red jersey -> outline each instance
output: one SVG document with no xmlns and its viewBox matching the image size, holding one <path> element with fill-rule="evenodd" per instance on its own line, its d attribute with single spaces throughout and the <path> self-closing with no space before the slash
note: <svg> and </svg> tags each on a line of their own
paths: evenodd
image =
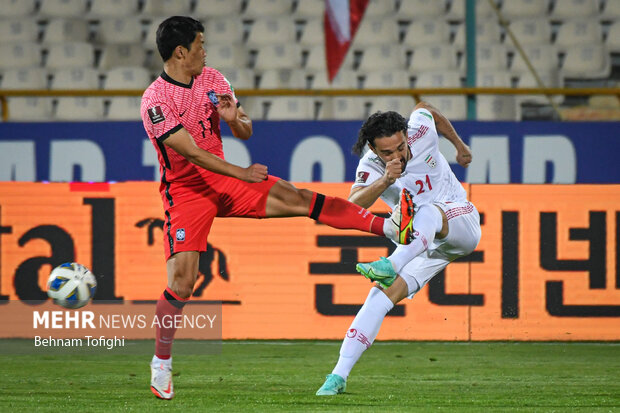
<svg viewBox="0 0 620 413">
<path fill-rule="evenodd" d="M 204 182 L 202 175 L 212 173 L 191 163 L 172 149 L 163 144 L 164 140 L 182 127 L 186 129 L 196 142 L 197 146 L 223 159 L 224 155 L 220 130 L 220 118 L 215 106 L 209 95 L 218 94 L 231 94 L 238 105 L 232 86 L 219 71 L 206 66 L 200 75 L 194 76 L 189 84 L 180 83 L 171 78 L 164 72 L 147 88 L 142 97 L 141 114 L 145 129 L 158 154 L 162 183 L 161 190 L 173 183 L 175 187 L 199 185 Z"/>
</svg>

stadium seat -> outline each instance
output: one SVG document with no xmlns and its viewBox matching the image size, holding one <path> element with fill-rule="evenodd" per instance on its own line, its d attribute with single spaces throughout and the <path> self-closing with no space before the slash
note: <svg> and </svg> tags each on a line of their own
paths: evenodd
<svg viewBox="0 0 620 413">
<path fill-rule="evenodd" d="M 540 73 L 548 72 L 559 69 L 559 62 L 557 50 L 554 45 L 546 44 L 542 44 L 538 45 L 535 44 L 523 46 L 523 51 L 536 71 Z M 511 72 L 518 74 L 529 72 L 529 69 L 524 60 L 519 53 L 515 53 L 511 67 Z"/>
<path fill-rule="evenodd" d="M 326 70 L 326 63 L 325 46 L 322 44 L 317 44 L 308 49 L 306 53 L 304 65 L 304 69 L 317 71 L 318 70 Z"/>
<path fill-rule="evenodd" d="M 236 67 L 231 67 L 227 68 L 223 67 L 218 69 L 227 79 L 230 83 L 235 89 L 251 89 L 255 88 L 255 78 L 254 71 L 250 69 L 246 68 Z"/>
<path fill-rule="evenodd" d="M 137 121 L 141 120 L 140 108 L 141 106 L 141 97 L 131 97 L 123 96 L 121 97 L 114 97 L 110 98 L 107 114 L 105 114 L 105 120 L 116 121 Z"/>
<path fill-rule="evenodd" d="M 221 17 L 236 16 L 240 14 L 241 10 L 242 0 L 201 0 L 196 2 L 195 8 L 193 14 L 194 17 L 198 19 L 206 19 L 214 17 Z"/>
<path fill-rule="evenodd" d="M 323 47 L 325 43 L 324 30 L 324 18 L 312 18 L 314 19 L 309 19 L 305 22 L 299 42 L 302 45 L 323 45 Z"/>
<path fill-rule="evenodd" d="M 35 0 L 0 0 L 0 17 L 12 17 L 31 16 L 34 12 L 36 5 Z"/>
<path fill-rule="evenodd" d="M 292 11 L 292 2 L 289 0 L 248 0 L 242 15 L 243 18 L 253 18 L 271 16 L 290 15 Z"/>
<path fill-rule="evenodd" d="M 515 97 L 507 95 L 497 95 L 489 96 L 483 95 L 477 97 L 476 107 L 477 109 L 477 120 L 482 121 L 515 121 L 520 120 L 520 111 Z"/>
<path fill-rule="evenodd" d="M 191 14 L 191 0 L 143 0 L 143 7 L 142 5 L 141 15 L 147 17 L 174 16 L 187 16 Z"/>
<path fill-rule="evenodd" d="M 409 0 L 405 1 L 400 1 L 397 17 L 399 19 L 409 20 L 424 19 L 430 18 L 427 22 L 434 18 L 441 18 L 446 12 L 446 5 L 444 1 L 430 0 Z"/>
<path fill-rule="evenodd" d="M 319 117 L 320 120 L 363 120 L 368 117 L 370 107 L 369 98 L 363 97 L 337 96 L 326 101 L 326 105 L 324 110 Z"/>
<path fill-rule="evenodd" d="M 393 20 L 380 17 L 364 17 L 361 22 L 353 39 L 353 47 L 357 48 L 361 47 L 365 48 L 371 46 L 396 44 L 399 40 L 398 26 Z"/>
<path fill-rule="evenodd" d="M 435 70 L 431 71 L 417 73 L 415 85 L 416 88 L 448 88 L 461 87 L 462 84 L 460 72 L 456 70 Z"/>
<path fill-rule="evenodd" d="M 41 17 L 47 18 L 56 17 L 74 18 L 78 16 L 82 16 L 86 14 L 87 0 L 41 0 L 38 14 Z"/>
<path fill-rule="evenodd" d="M 565 20 L 558 29 L 555 41 L 555 44 L 560 51 L 564 50 L 569 47 L 580 45 L 601 43 L 603 39 L 601 23 L 593 18 L 578 18 L 580 19 Z"/>
<path fill-rule="evenodd" d="M 618 21 L 613 22 L 609 27 L 605 44 L 609 51 L 617 53 L 620 52 L 620 20 L 616 20 Z"/>
<path fill-rule="evenodd" d="M 551 20 L 556 21 L 562 21 L 566 19 L 580 19 L 590 17 L 599 17 L 599 4 L 598 0 L 555 0 L 553 9 L 550 15 Z"/>
<path fill-rule="evenodd" d="M 262 70 L 282 68 L 300 68 L 301 64 L 301 51 L 298 45 L 291 43 L 286 44 L 275 44 L 262 46 L 258 52 L 256 58 L 254 65 L 254 70 Z"/>
<path fill-rule="evenodd" d="M 603 20 L 614 21 L 620 18 L 620 2 L 612 0 L 607 0 L 604 5 L 604 7 L 601 13 L 601 19 Z"/>
<path fill-rule="evenodd" d="M 208 49 L 209 43 L 241 43 L 244 41 L 243 34 L 243 27 L 238 18 L 234 17 L 232 18 L 210 18 L 203 22 L 205 29 L 204 38 Z M 153 43 L 155 38 L 153 34 Z"/>
<path fill-rule="evenodd" d="M 563 82 L 559 75 L 559 71 L 555 70 L 550 72 L 538 73 L 537 74 L 546 88 L 558 88 L 563 87 Z M 528 72 L 527 72 L 520 75 L 518 79 L 518 88 L 538 88 L 539 86 L 533 74 Z M 548 98 L 543 95 L 517 95 L 517 101 L 527 103 L 545 104 L 549 102 Z M 555 103 L 560 104 L 564 99 L 564 95 L 555 95 L 551 97 Z"/>
<path fill-rule="evenodd" d="M 261 17 L 254 20 L 251 27 L 247 40 L 247 45 L 257 46 L 277 43 L 281 43 L 284 41 L 289 41 L 294 42 L 296 38 L 296 31 L 294 22 L 288 17 Z"/>
<path fill-rule="evenodd" d="M 307 73 L 312 79 L 312 89 L 352 89 L 357 88 L 358 80 L 358 72 L 348 69 L 341 68 L 331 83 L 328 82 L 327 71 L 311 71 Z"/>
<path fill-rule="evenodd" d="M 140 67 L 119 67 L 109 70 L 106 74 L 104 85 L 104 89 L 146 89 L 151 82 L 151 77 L 147 69 Z"/>
<path fill-rule="evenodd" d="M 517 101 L 514 95 L 490 95 L 482 94 L 477 96 L 476 100 L 477 110 L 477 120 L 518 120 Z M 476 86 L 481 87 L 501 87 L 508 88 L 512 87 L 510 75 L 505 71 L 482 70 L 477 72 Z"/>
<path fill-rule="evenodd" d="M 103 119 L 104 109 L 103 100 L 98 97 L 62 97 L 57 99 L 57 105 L 54 117 L 55 120 L 64 121 L 100 121 Z"/>
<path fill-rule="evenodd" d="M 146 52 L 140 44 L 133 43 L 131 44 L 111 44 L 105 45 L 102 51 L 98 67 L 102 70 L 108 70 L 117 67 L 122 67 L 143 66 L 146 60 Z"/>
<path fill-rule="evenodd" d="M 549 0 L 509 0 L 502 3 L 501 13 L 505 18 L 509 20 L 525 18 L 540 18 L 548 15 L 549 8 Z"/>
<path fill-rule="evenodd" d="M 95 54 L 93 46 L 91 44 L 83 42 L 73 42 L 71 43 L 62 43 L 49 45 L 46 63 L 46 67 L 50 69 L 70 68 L 79 67 L 93 67 Z"/>
<path fill-rule="evenodd" d="M 415 73 L 438 69 L 445 70 L 457 69 L 457 58 L 456 51 L 452 45 L 427 45 L 425 46 L 416 47 L 413 51 L 412 59 L 409 70 Z"/>
<path fill-rule="evenodd" d="M 8 103 L 8 119 L 11 121 L 25 121 L 29 122 L 34 121 L 50 121 L 53 113 L 53 101 L 51 98 L 35 97 L 12 97 L 7 99 Z"/>
<path fill-rule="evenodd" d="M 466 0 L 451 0 L 451 5 L 446 17 L 449 21 L 459 21 L 461 22 L 465 20 L 465 4 Z M 476 16 L 478 21 L 482 21 L 488 18 L 496 16 L 495 15 L 493 8 L 489 5 L 488 0 L 484 0 L 482 1 L 476 1 Z M 499 0 L 495 0 L 496 5 Z"/>
<path fill-rule="evenodd" d="M 378 45 L 365 48 L 359 65 L 357 70 L 364 71 L 371 71 L 383 69 L 396 69 L 394 70 L 404 69 L 406 65 L 406 55 L 401 45 L 397 44 L 393 44 L 391 45 Z"/>
<path fill-rule="evenodd" d="M 8 43 L 4 44 L 0 43 L 0 56 L 3 56 L 0 60 L 0 70 L 3 70 L 13 68 L 19 68 L 36 67 L 40 65 L 41 61 L 41 51 L 40 47 L 37 43 L 27 42 L 21 42 L 17 43 Z"/>
<path fill-rule="evenodd" d="M 90 32 L 87 21 L 83 19 L 71 18 L 53 18 L 48 22 L 43 35 L 43 42 L 48 43 L 82 42 L 86 42 L 89 40 Z"/>
<path fill-rule="evenodd" d="M 293 16 L 299 19 L 309 19 L 322 18 L 324 14 L 325 8 L 325 0 L 305 0 L 303 1 L 297 1 Z"/>
<path fill-rule="evenodd" d="M 364 13 L 364 18 L 371 17 L 381 17 L 390 16 L 394 14 L 396 10 L 396 5 L 394 0 L 369 0 L 367 7 Z"/>
<path fill-rule="evenodd" d="M 370 113 L 373 113 L 377 111 L 394 111 L 402 115 L 407 118 L 414 108 L 416 104 L 412 96 L 372 96 L 371 99 Z"/>
<path fill-rule="evenodd" d="M 404 44 L 416 46 L 434 44 L 448 44 L 450 39 L 450 27 L 448 23 L 441 19 L 429 19 L 427 20 L 415 20 L 411 22 L 407 29 L 403 42 Z"/>
<path fill-rule="evenodd" d="M 264 97 L 244 97 L 241 103 L 246 114 L 253 120 L 264 120 L 266 116 L 267 110 L 267 106 L 269 102 L 269 99 Z"/>
<path fill-rule="evenodd" d="M 99 43 L 107 44 L 130 43 L 142 43 L 142 27 L 139 16 L 130 16 L 128 17 L 110 17 L 101 19 L 98 27 L 96 39 Z"/>
<path fill-rule="evenodd" d="M 7 70 L 2 73 L 2 80 L 1 89 L 7 90 L 26 89 L 47 89 L 47 80 L 48 76 L 45 69 L 37 67 L 24 67 L 26 68 L 12 69 Z"/>
<path fill-rule="evenodd" d="M 91 0 L 91 6 L 88 15 L 89 17 L 99 19 L 113 17 L 127 17 L 136 14 L 138 10 L 138 0 Z"/>
<path fill-rule="evenodd" d="M 467 118 L 467 114 L 466 97 L 462 95 L 429 95 L 427 96 L 422 96 L 422 100 L 426 101 L 434 106 L 450 120 L 463 120 Z"/>
<path fill-rule="evenodd" d="M 0 43 L 34 42 L 36 42 L 38 37 L 38 29 L 36 20 L 29 18 L 20 18 L 18 19 L 0 18 Z"/>
<path fill-rule="evenodd" d="M 206 48 L 207 55 L 206 56 L 206 61 L 209 66 L 217 68 L 222 67 L 245 67 L 247 63 L 247 51 L 243 44 L 237 44 L 227 43 L 221 44 L 209 43 Z"/>
<path fill-rule="evenodd" d="M 508 55 L 506 46 L 499 44 L 481 44 L 476 46 L 476 66 L 477 70 L 506 70 L 508 65 Z M 466 70 L 466 60 L 465 56 L 461 61 L 461 69 L 464 74 Z"/>
<path fill-rule="evenodd" d="M 165 18 L 160 17 L 158 18 L 152 18 L 150 22 L 147 25 L 143 43 L 143 47 L 147 50 L 156 52 L 157 48 L 156 41 L 156 32 L 158 27 Z"/>
<path fill-rule="evenodd" d="M 501 38 L 501 31 L 499 25 L 494 18 L 489 18 L 487 19 L 481 19 L 477 21 L 476 28 L 476 40 L 478 45 L 485 44 L 492 44 L 499 43 Z M 464 22 L 457 27 L 455 36 L 452 44 L 459 49 L 457 50 L 464 50 L 466 46 L 466 27 Z"/>
<path fill-rule="evenodd" d="M 410 73 L 404 70 L 383 70 L 379 71 L 374 71 L 366 73 L 364 77 L 364 89 L 407 89 L 411 87 L 410 77 L 411 77 Z"/>
<path fill-rule="evenodd" d="M 309 120 L 314 119 L 314 102 L 312 98 L 306 97 L 276 97 L 272 98 L 267 113 L 266 120 Z"/>
<path fill-rule="evenodd" d="M 260 74 L 260 80 L 258 86 L 261 89 L 302 89 L 306 88 L 306 78 L 304 72 L 299 70 L 287 69 L 271 69 L 265 71 Z"/>
<path fill-rule="evenodd" d="M 518 19 L 511 22 L 509 28 L 521 46 L 532 44 L 549 44 L 551 40 L 552 27 L 546 17 L 541 17 L 539 18 L 534 18 Z M 510 49 L 515 47 L 511 38 L 507 35 L 505 38 L 504 42 Z"/>
<path fill-rule="evenodd" d="M 57 90 L 60 89 L 76 90 L 95 89 L 99 89 L 99 75 L 98 71 L 92 68 L 72 68 L 70 69 L 60 69 L 55 71 L 51 82 L 51 89 Z"/>
<path fill-rule="evenodd" d="M 593 44 L 589 45 L 579 45 L 567 48 L 566 53 L 561 71 L 561 74 L 564 79 L 570 78 L 593 79 L 601 79 L 609 77 L 611 70 L 611 61 L 609 53 L 605 46 L 598 44 Z"/>
</svg>

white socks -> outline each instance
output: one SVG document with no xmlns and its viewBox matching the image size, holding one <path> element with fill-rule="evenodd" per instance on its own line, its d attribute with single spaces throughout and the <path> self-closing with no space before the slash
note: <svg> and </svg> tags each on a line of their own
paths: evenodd
<svg viewBox="0 0 620 413">
<path fill-rule="evenodd" d="M 382 291 L 377 288 L 372 288 L 364 304 L 356 316 L 353 322 L 348 330 L 341 346 L 339 360 L 332 373 L 340 376 L 346 380 L 353 367 L 366 349 L 370 347 L 377 335 L 383 320 L 387 313 L 392 309 L 394 305 L 388 297 Z"/>
<path fill-rule="evenodd" d="M 405 265 L 427 249 L 430 244 L 434 241 L 435 234 L 441 231 L 443 224 L 442 214 L 435 205 L 430 204 L 426 205 L 422 205 L 416 213 L 413 222 L 413 229 L 417 233 L 414 240 L 411 244 L 404 246 L 400 246 L 389 258 L 396 273 L 400 273 Z"/>
</svg>

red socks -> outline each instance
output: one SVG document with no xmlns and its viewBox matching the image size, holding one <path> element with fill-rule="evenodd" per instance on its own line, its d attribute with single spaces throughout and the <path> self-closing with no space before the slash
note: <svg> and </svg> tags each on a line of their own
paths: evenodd
<svg viewBox="0 0 620 413">
<path fill-rule="evenodd" d="M 326 196 L 318 193 L 314 193 L 311 203 L 309 217 L 329 226 L 340 229 L 355 229 L 381 236 L 385 236 L 383 228 L 385 219 L 374 215 L 367 210 L 355 204 L 340 198 Z"/>
<path fill-rule="evenodd" d="M 156 309 L 156 315 L 158 323 L 156 326 L 156 334 L 155 355 L 161 359 L 169 359 L 170 357 L 172 344 L 176 330 L 175 323 L 175 316 L 182 314 L 183 307 L 190 298 L 185 299 L 181 298 L 168 287 L 167 287 L 157 302 Z"/>
</svg>

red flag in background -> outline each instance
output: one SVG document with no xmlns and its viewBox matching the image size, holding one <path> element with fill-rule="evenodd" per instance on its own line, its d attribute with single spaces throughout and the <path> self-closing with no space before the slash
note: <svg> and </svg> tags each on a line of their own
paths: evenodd
<svg viewBox="0 0 620 413">
<path fill-rule="evenodd" d="M 338 72 L 360 23 L 369 0 L 326 0 L 326 8 L 324 20 L 325 42 L 326 57 L 329 82 L 331 82 Z"/>
</svg>

